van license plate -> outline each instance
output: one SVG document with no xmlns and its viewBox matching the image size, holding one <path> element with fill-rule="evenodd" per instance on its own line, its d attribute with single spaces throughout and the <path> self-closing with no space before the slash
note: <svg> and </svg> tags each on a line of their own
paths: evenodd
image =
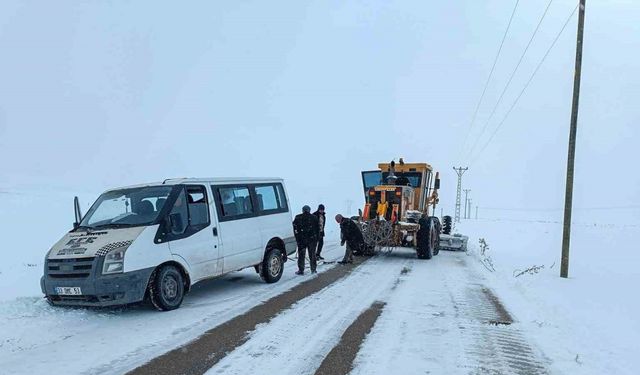
<svg viewBox="0 0 640 375">
<path fill-rule="evenodd" d="M 57 294 L 60 295 L 82 295 L 81 288 L 79 287 L 56 287 L 55 289 Z"/>
</svg>

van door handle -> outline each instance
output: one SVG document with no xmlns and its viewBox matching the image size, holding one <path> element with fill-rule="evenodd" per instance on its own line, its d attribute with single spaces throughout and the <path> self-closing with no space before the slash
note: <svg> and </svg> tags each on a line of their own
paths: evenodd
<svg viewBox="0 0 640 375">
<path fill-rule="evenodd" d="M 218 232 L 217 227 L 213 227 L 213 235 L 217 237 L 218 236 Z"/>
</svg>

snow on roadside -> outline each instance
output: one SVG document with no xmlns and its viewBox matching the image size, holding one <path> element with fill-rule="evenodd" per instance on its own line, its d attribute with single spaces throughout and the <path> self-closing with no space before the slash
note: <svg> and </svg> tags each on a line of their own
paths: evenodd
<svg viewBox="0 0 640 375">
<path fill-rule="evenodd" d="M 492 273 L 476 263 L 488 277 L 488 281 L 525 328 L 529 336 L 535 340 L 553 362 L 551 369 L 555 372 L 575 374 L 636 374 L 640 366 L 640 351 L 636 343 L 640 329 L 640 302 L 635 296 L 634 286 L 640 285 L 640 255 L 633 244 L 640 230 L 638 226 L 605 224 L 573 224 L 569 279 L 559 278 L 562 224 L 550 222 L 476 221 L 470 220 L 460 224 L 460 232 L 470 235 L 470 255 L 479 260 L 478 238 L 484 238 L 489 246 L 488 252 L 496 271 Z M 513 276 L 534 266 L 541 267 L 537 272 L 525 273 L 517 277 Z"/>
<path fill-rule="evenodd" d="M 52 245 L 71 229 L 73 221 L 73 193 L 58 190 L 46 191 L 42 189 L 26 188 L 19 189 L 15 188 L 10 189 L 2 188 L 0 192 L 0 236 L 3 240 L 0 244 L 0 251 L 3 255 L 3 260 L 0 264 L 0 301 L 5 301 L 27 296 L 31 297 L 42 296 L 39 281 L 43 272 L 45 255 Z M 88 193 L 79 196 L 85 213 L 96 195 Z"/>
<path fill-rule="evenodd" d="M 9 301 L 0 302 L 0 324 L 3 328 L 0 334 L 0 367 L 2 374 L 29 375 L 50 374 L 53 367 L 57 373 L 121 374 L 201 335 L 206 331 L 293 287 L 312 276 L 298 276 L 294 274 L 297 267 L 294 260 L 285 263 L 285 273 L 277 284 L 265 284 L 253 269 L 248 269 L 220 278 L 197 284 L 179 309 L 168 312 L 158 312 L 145 305 L 122 309 L 80 309 L 51 307 L 40 297 L 22 297 Z M 343 253 L 343 248 L 328 240 L 323 253 L 328 260 L 338 259 Z M 335 265 L 320 265 L 318 271 L 323 272 Z"/>
</svg>

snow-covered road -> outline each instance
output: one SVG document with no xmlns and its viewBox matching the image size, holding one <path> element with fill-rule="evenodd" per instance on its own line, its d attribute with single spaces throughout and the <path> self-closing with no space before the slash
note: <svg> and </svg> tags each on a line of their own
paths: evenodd
<svg viewBox="0 0 640 375">
<path fill-rule="evenodd" d="M 311 276 L 295 276 L 295 260 L 286 263 L 282 279 L 277 284 L 265 284 L 252 268 L 197 285 L 185 299 L 181 309 L 160 313 L 146 306 L 142 306 L 119 310 L 100 310 L 55 308 L 48 305 L 42 297 L 24 297 L 0 303 L 0 324 L 3 328 L 0 341 L 0 373 L 21 375 L 70 374 L 120 374 L 138 366 L 157 356 L 192 340 L 208 330 L 297 285 Z M 326 244 L 323 253 L 327 259 L 339 259 L 344 251 L 335 242 Z M 325 271 L 335 265 L 320 265 L 319 272 Z"/>
<path fill-rule="evenodd" d="M 237 375 L 266 373 L 295 374 L 313 374 L 331 349 L 336 345 L 344 331 L 357 317 L 375 301 L 387 299 L 404 268 L 414 262 L 415 252 L 402 251 L 404 256 L 398 257 L 378 256 L 357 267 L 349 276 L 302 300 L 253 332 L 249 341 L 228 355 L 206 374 L 212 375 L 220 373 Z"/>
<path fill-rule="evenodd" d="M 511 274 L 515 266 L 501 262 L 517 250 L 496 241 L 492 255 L 496 257 L 496 272 L 489 272 L 479 261 L 476 248 L 469 253 L 442 252 L 432 260 L 418 260 L 411 249 L 398 248 L 389 254 L 380 254 L 353 268 L 326 264 L 319 267 L 320 276 L 295 276 L 295 262 L 288 262 L 283 278 L 276 284 L 264 284 L 253 270 L 246 270 L 198 285 L 178 310 L 162 314 L 144 306 L 118 310 L 99 310 L 52 308 L 40 297 L 24 297 L 0 303 L 0 374 L 121 374 L 136 369 L 136 373 L 147 374 L 153 366 L 140 366 L 173 350 L 181 359 L 163 373 L 172 373 L 182 365 L 197 362 L 201 364 L 197 370 L 189 369 L 189 373 L 228 374 L 264 373 L 297 374 L 518 374 L 592 374 L 596 368 L 614 368 L 613 373 L 634 373 L 631 359 L 627 362 L 601 360 L 607 353 L 597 356 L 601 346 L 578 347 L 576 339 L 597 340 L 596 331 L 583 332 L 553 312 L 559 302 L 550 308 L 542 297 L 559 293 L 542 292 L 538 286 L 551 286 L 555 279 L 543 278 L 544 273 L 516 279 Z M 201 354 L 215 356 L 216 360 L 198 362 L 189 346 L 238 318 L 248 318 L 258 324 L 232 326 L 241 339 L 221 350 L 221 344 L 200 345 Z M 358 340 L 343 343 L 345 335 L 373 305 L 378 307 L 374 319 L 359 330 Z M 334 242 L 327 245 L 325 254 L 329 260 L 338 259 L 344 250 Z M 518 253 L 521 264 L 537 262 L 538 253 Z M 349 351 L 349 355 L 335 355 L 338 350 Z M 627 320 L 624 325 L 631 328 L 635 321 Z M 624 352 L 615 350 L 612 355 L 622 356 Z M 530 294 L 538 295 L 536 300 L 528 300 Z M 343 361 L 333 367 L 331 361 Z M 271 303 L 279 299 L 287 303 Z"/>
<path fill-rule="evenodd" d="M 435 374 L 545 374 L 547 364 L 543 353 L 531 343 L 519 329 L 517 319 L 510 314 L 486 284 L 485 279 L 474 258 L 462 253 L 443 252 L 429 262 L 415 260 L 411 265 L 411 270 L 403 275 L 398 286 L 386 301 L 385 309 L 365 341 L 355 361 L 353 375 L 389 374 L 393 373 L 410 374 L 430 373 Z"/>
<path fill-rule="evenodd" d="M 365 310 L 377 301 L 386 303 L 381 315 L 364 341 L 353 364 L 352 374 L 419 374 L 423 373 L 446 374 L 547 374 L 545 355 L 525 338 L 518 328 L 518 324 L 486 285 L 481 272 L 467 262 L 468 256 L 464 253 L 443 252 L 430 261 L 416 259 L 414 251 L 400 248 L 389 254 L 380 255 L 359 266 L 350 276 L 302 300 L 268 323 L 257 328 L 247 342 L 229 354 L 206 374 L 248 374 L 257 373 L 314 374 L 328 353 L 338 342 L 344 331 Z"/>
<path fill-rule="evenodd" d="M 351 348 L 358 355 L 352 365 L 354 374 L 423 373 L 470 373 L 487 371 L 531 374 L 546 373 L 544 355 L 523 336 L 515 323 L 509 326 L 499 324 L 513 321 L 483 282 L 484 278 L 476 263 L 464 253 L 443 252 L 430 261 L 418 260 L 413 250 L 400 248 L 391 253 L 371 258 L 345 277 L 300 300 L 251 332 L 248 339 L 217 362 L 207 374 L 243 374 L 252 373 L 313 374 L 361 313 L 377 302 L 387 303 L 361 347 Z M 290 262 L 281 281 L 274 285 L 263 284 L 251 269 L 200 285 L 185 300 L 183 307 L 173 312 L 159 313 L 146 307 L 112 310 L 62 309 L 49 307 L 42 299 L 28 298 L 0 305 L 0 318 L 6 329 L 0 348 L 0 367 L 8 374 L 49 374 L 53 368 L 55 373 L 116 374 L 127 372 L 151 359 L 192 340 L 210 329 L 250 311 L 253 307 L 298 285 L 312 276 L 296 277 L 294 262 Z M 328 245 L 325 254 L 331 259 L 337 259 L 343 250 L 334 243 Z M 330 269 L 333 265 L 324 265 L 320 272 Z"/>
</svg>

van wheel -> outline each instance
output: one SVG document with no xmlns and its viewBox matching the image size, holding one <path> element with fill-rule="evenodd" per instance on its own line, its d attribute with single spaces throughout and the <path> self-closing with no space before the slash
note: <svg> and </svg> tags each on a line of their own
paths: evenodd
<svg viewBox="0 0 640 375">
<path fill-rule="evenodd" d="M 269 251 L 263 260 L 262 265 L 262 272 L 261 276 L 264 281 L 268 283 L 274 283 L 278 281 L 281 277 L 283 273 L 284 264 L 282 255 L 282 251 L 274 248 Z"/>
<path fill-rule="evenodd" d="M 175 266 L 167 265 L 154 272 L 155 275 L 150 283 L 149 295 L 152 303 L 155 308 L 161 311 L 167 311 L 177 309 L 182 303 L 184 296 L 184 284 L 182 275 L 178 269 Z"/>
</svg>

